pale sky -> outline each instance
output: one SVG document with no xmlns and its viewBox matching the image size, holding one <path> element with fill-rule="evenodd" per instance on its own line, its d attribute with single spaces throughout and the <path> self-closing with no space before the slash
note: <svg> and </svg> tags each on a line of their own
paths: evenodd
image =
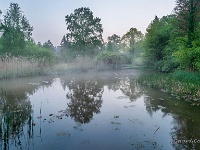
<svg viewBox="0 0 200 150">
<path fill-rule="evenodd" d="M 67 33 L 67 27 L 65 21 L 65 16 L 73 13 L 76 8 L 85 7 L 89 7 L 95 17 L 101 18 L 101 22 L 104 30 L 103 35 L 105 41 L 109 35 L 116 34 L 121 36 L 124 34 L 132 27 L 136 28 L 144 33 L 145 33 L 146 29 L 155 16 L 156 15 L 160 18 L 163 16 L 168 15 L 172 13 L 175 6 L 175 0 L 11 0 L 0 0 L 0 9 L 4 13 L 8 9 L 11 2 L 18 3 L 30 23 L 34 27 L 33 36 L 36 43 L 39 42 L 43 43 L 50 39 L 55 46 L 60 45 L 61 40 L 63 36 Z"/>
</svg>

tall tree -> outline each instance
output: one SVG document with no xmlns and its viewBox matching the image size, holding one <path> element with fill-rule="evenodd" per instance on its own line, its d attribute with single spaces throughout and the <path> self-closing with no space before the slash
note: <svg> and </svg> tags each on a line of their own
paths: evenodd
<svg viewBox="0 0 200 150">
<path fill-rule="evenodd" d="M 94 49 L 99 49 L 102 45 L 103 41 L 102 36 L 103 30 L 100 18 L 96 17 L 93 16 L 93 12 L 88 8 L 84 7 L 76 9 L 75 8 L 74 12 L 69 15 L 66 16 L 65 19 L 67 27 L 68 33 L 67 32 L 67 37 L 72 44 L 71 47 L 72 49 L 77 50 L 81 53 L 84 55 L 87 54 L 95 54 L 95 53 Z"/>
<path fill-rule="evenodd" d="M 67 49 L 69 45 L 69 42 L 67 40 L 65 35 L 64 35 L 61 41 L 60 45 L 63 49 Z"/>
<path fill-rule="evenodd" d="M 123 34 L 122 41 L 128 48 L 133 54 L 135 50 L 136 43 L 142 40 L 144 37 L 141 31 L 139 31 L 135 28 L 131 28 L 124 36 Z"/>
<path fill-rule="evenodd" d="M 179 30 L 182 34 L 182 36 L 187 36 L 188 42 L 188 47 L 191 47 L 194 40 L 195 36 L 194 34 L 200 20 L 200 1 L 198 0 L 176 0 L 176 7 L 174 9 L 176 14 L 178 18 L 178 24 Z"/>
<path fill-rule="evenodd" d="M 59 51 L 60 49 L 60 61 L 66 61 L 66 55 L 67 55 L 71 52 L 69 51 L 70 43 L 68 41 L 68 40 L 65 35 L 64 35 L 61 41 Z"/>
<path fill-rule="evenodd" d="M 144 55 L 147 66 L 148 65 L 157 69 L 161 71 L 169 72 L 173 64 L 170 56 L 172 55 L 172 47 L 168 48 L 170 44 L 170 41 L 173 40 L 172 38 L 174 30 L 174 25 L 173 23 L 175 19 L 176 19 L 174 15 L 167 15 L 169 16 L 165 16 L 160 19 L 159 20 L 156 16 L 155 18 L 148 27 L 144 42 Z"/>
<path fill-rule="evenodd" d="M 121 37 L 119 35 L 113 34 L 113 35 L 108 37 L 107 40 L 108 40 L 107 49 L 111 51 L 114 50 L 116 51 L 120 49 Z"/>
<path fill-rule="evenodd" d="M 29 22 L 22 12 L 21 9 L 17 3 L 11 3 L 9 9 L 8 9 L 3 17 L 3 19 L 1 25 L 1 31 L 3 32 L 2 39 L 2 43 L 5 51 L 3 52 L 7 52 L 10 53 L 14 55 L 20 55 L 25 46 L 25 41 L 30 40 L 32 34 L 33 28 L 29 23 Z"/>
<path fill-rule="evenodd" d="M 51 50 L 54 51 L 54 47 L 51 41 L 49 40 L 43 44 L 43 47 Z"/>
<path fill-rule="evenodd" d="M 0 17 L 1 17 L 2 11 L 0 9 Z M 1 19 L 0 20 L 0 27 L 1 25 Z"/>
</svg>

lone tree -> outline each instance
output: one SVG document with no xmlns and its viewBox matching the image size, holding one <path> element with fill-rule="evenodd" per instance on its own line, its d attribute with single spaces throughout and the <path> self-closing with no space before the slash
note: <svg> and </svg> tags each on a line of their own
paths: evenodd
<svg viewBox="0 0 200 150">
<path fill-rule="evenodd" d="M 93 56 L 93 55 L 97 53 L 97 51 L 101 48 L 103 41 L 102 36 L 103 30 L 101 22 L 100 24 L 101 19 L 97 17 L 96 18 L 93 16 L 93 12 L 88 8 L 83 7 L 74 10 L 74 13 L 70 13 L 72 14 L 66 16 L 65 19 L 67 27 L 68 32 L 66 36 L 71 44 L 71 49 L 74 50 L 78 51 L 80 56 L 80 54 L 84 56 L 89 54 Z"/>
<path fill-rule="evenodd" d="M 29 22 L 22 12 L 21 9 L 17 3 L 11 3 L 9 8 L 3 16 L 3 18 L 1 22 L 1 32 L 3 32 L 2 37 L 2 41 L 3 49 L 5 50 L 3 53 L 7 52 L 12 54 L 13 55 L 19 55 L 23 53 L 23 50 L 25 46 L 25 42 L 31 39 L 33 28 L 29 23 Z"/>
</svg>

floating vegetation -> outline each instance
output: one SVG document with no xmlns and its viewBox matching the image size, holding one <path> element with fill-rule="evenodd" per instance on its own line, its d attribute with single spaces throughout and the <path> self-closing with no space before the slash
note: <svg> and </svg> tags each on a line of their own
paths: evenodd
<svg viewBox="0 0 200 150">
<path fill-rule="evenodd" d="M 130 105 L 128 106 L 123 106 L 126 108 L 135 107 L 137 105 Z"/>
<path fill-rule="evenodd" d="M 71 135 L 68 131 L 67 132 L 63 132 L 57 133 L 57 136 L 65 136 L 70 137 Z"/>
<path fill-rule="evenodd" d="M 121 125 L 121 123 L 120 122 L 116 122 L 112 121 L 111 124 L 117 125 Z"/>
<path fill-rule="evenodd" d="M 84 140 L 80 143 L 83 144 L 88 144 L 91 143 L 87 140 Z"/>
</svg>

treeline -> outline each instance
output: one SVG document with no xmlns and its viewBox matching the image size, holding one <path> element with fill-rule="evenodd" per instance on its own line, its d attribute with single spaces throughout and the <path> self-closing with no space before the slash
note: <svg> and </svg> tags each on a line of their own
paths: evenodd
<svg viewBox="0 0 200 150">
<path fill-rule="evenodd" d="M 182 69 L 192 71 L 200 71 L 200 0 L 176 0 L 176 6 L 174 9 L 174 14 L 169 15 L 161 18 L 155 17 L 155 18 L 148 27 L 143 46 L 144 50 L 144 57 L 145 63 L 149 66 L 153 67 L 163 72 L 170 72 L 176 69 Z"/>
<path fill-rule="evenodd" d="M 79 56 L 88 56 L 94 58 L 98 61 L 102 61 L 114 66 L 124 64 L 144 65 L 158 70 L 162 72 L 170 72 L 177 69 L 180 69 L 192 71 L 199 71 L 200 69 L 200 19 L 200 0 L 176 0 L 176 5 L 172 14 L 159 18 L 156 16 L 149 25 L 146 30 L 146 34 L 144 35 L 135 28 L 132 28 L 121 37 L 118 35 L 114 34 L 107 38 L 107 43 L 104 42 L 102 38 L 103 29 L 99 18 L 95 18 L 89 8 L 81 8 L 77 9 L 71 14 L 66 16 L 66 22 L 68 33 L 63 38 L 61 42 L 61 51 L 66 55 L 62 55 L 66 61 L 71 61 Z"/>
<path fill-rule="evenodd" d="M 200 0 L 176 0 L 176 5 L 172 14 L 159 18 L 156 16 L 149 25 L 146 30 L 146 34 L 144 35 L 134 27 L 130 28 L 121 38 L 118 34 L 114 34 L 108 37 L 105 43 L 102 37 L 103 29 L 100 18 L 93 16 L 93 12 L 88 8 L 84 7 L 75 9 L 73 13 L 65 16 L 65 20 L 67 28 L 67 32 L 63 37 L 60 46 L 55 50 L 59 51 L 59 61 L 72 62 L 77 60 L 82 63 L 87 60 L 91 61 L 95 65 L 99 65 L 103 64 L 110 68 L 115 68 L 125 64 L 151 67 L 162 72 L 171 72 L 178 69 L 193 71 L 200 71 Z M 31 37 L 33 29 L 29 22 L 23 14 L 17 3 L 11 3 L 9 8 L 3 16 L 1 20 L 0 30 L 2 34 L 0 38 L 0 55 L 9 54 L 13 56 L 24 56 L 29 57 L 55 59 L 54 47 L 50 40 L 49 40 L 43 44 L 39 43 L 37 45 Z"/>
<path fill-rule="evenodd" d="M 32 35 L 33 28 L 30 24 L 28 20 L 25 16 L 21 10 L 21 9 L 17 3 L 11 3 L 9 9 L 6 10 L 5 14 L 2 14 L 1 10 L 0 12 L 0 55 L 2 59 L 9 56 L 13 56 L 17 57 L 21 56 L 32 59 L 46 59 L 50 60 L 54 59 L 53 46 L 53 44 L 48 41 L 43 44 L 43 45 L 39 43 L 37 44 L 35 43 L 33 38 L 31 37 Z"/>
<path fill-rule="evenodd" d="M 67 62 L 72 62 L 77 60 L 84 59 L 88 57 L 93 60 L 94 64 L 98 67 L 98 66 L 103 64 L 109 68 L 114 68 L 118 67 L 123 64 L 129 64 L 136 63 L 141 64 L 141 50 L 142 41 L 144 40 L 144 36 L 140 30 L 139 32 L 136 28 L 132 28 L 126 33 L 121 37 L 115 33 L 107 38 L 107 42 L 104 42 L 102 37 L 103 29 L 100 18 L 93 16 L 93 12 L 88 8 L 83 7 L 74 10 L 74 12 L 66 16 L 65 19 L 68 31 L 66 35 L 64 35 L 61 41 L 60 47 L 61 51 L 61 59 Z"/>
</svg>

